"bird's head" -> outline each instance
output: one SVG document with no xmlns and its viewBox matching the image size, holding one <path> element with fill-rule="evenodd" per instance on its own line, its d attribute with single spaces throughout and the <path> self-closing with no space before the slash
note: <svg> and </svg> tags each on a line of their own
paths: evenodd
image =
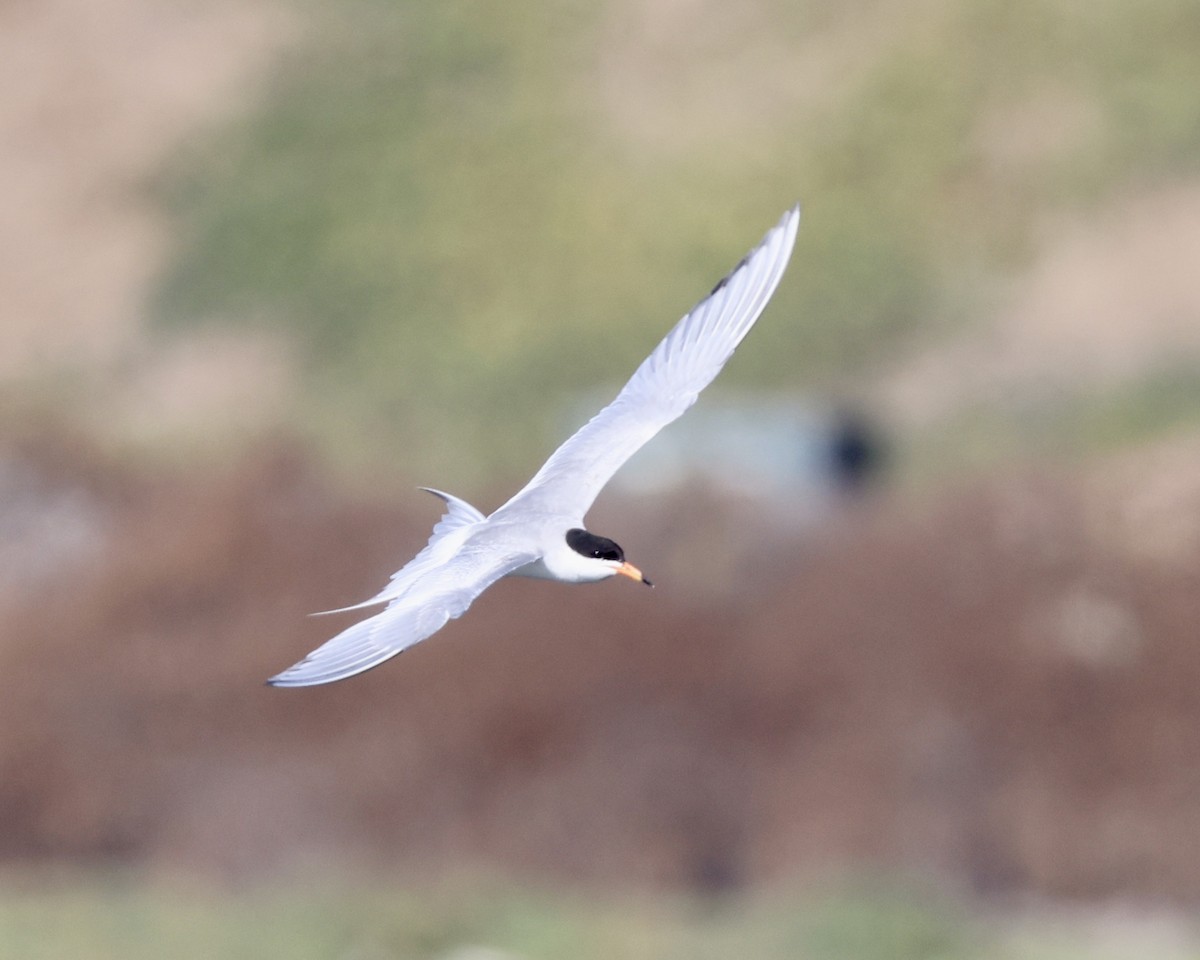
<svg viewBox="0 0 1200 960">
<path fill-rule="evenodd" d="M 617 574 L 653 586 L 639 569 L 626 561 L 621 547 L 611 539 L 599 536 L 580 528 L 571 528 L 565 534 L 566 544 L 574 555 L 570 565 L 578 571 L 578 580 L 601 580 Z"/>
</svg>

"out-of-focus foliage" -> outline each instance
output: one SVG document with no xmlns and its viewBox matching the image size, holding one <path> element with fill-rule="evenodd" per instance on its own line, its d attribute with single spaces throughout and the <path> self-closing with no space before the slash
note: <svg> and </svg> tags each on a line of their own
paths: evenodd
<svg viewBox="0 0 1200 960">
<path fill-rule="evenodd" d="M 785 390 L 837 385 L 975 318 L 993 283 L 1024 262 L 1040 217 L 1094 201 L 1131 180 L 1196 170 L 1200 140 L 1200 10 L 1192 0 L 1082 5 L 1065 0 L 932 0 L 916 9 L 896 3 L 763 0 L 732 13 L 719 4 L 555 3 L 340 1 L 307 9 L 314 22 L 307 43 L 288 59 L 263 107 L 186 150 L 160 184 L 182 239 L 158 292 L 156 312 L 165 324 L 265 324 L 291 332 L 307 358 L 306 399 L 296 418 L 346 453 L 420 461 L 423 477 L 523 476 L 564 430 L 557 413 L 577 388 L 620 383 L 675 319 L 798 197 L 806 206 L 794 265 L 770 312 L 722 382 Z"/>
<path fill-rule="evenodd" d="M 416 960 L 646 960 L 721 960 L 733 956 L 757 960 L 950 960 L 1070 960 L 1087 957 L 1125 960 L 1152 954 L 1160 960 L 1181 960 L 1195 949 L 1185 924 L 1167 914 L 1127 920 L 1098 913 L 1089 917 L 1033 913 L 985 923 L 951 904 L 898 889 L 840 890 L 830 896 L 768 894 L 730 903 L 707 904 L 686 899 L 589 898 L 480 884 L 464 889 L 407 890 L 396 886 L 301 886 L 253 891 L 237 896 L 110 880 L 105 884 L 90 882 L 6 891 L 0 910 L 0 936 L 11 955 L 32 958 L 69 956 L 81 960 L 140 960 L 144 958 L 254 958 L 401 957 Z"/>
</svg>

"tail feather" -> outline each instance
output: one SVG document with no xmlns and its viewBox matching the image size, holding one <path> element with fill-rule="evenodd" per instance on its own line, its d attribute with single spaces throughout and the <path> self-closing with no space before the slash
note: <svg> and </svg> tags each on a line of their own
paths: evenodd
<svg viewBox="0 0 1200 960">
<path fill-rule="evenodd" d="M 391 576 L 389 583 L 376 595 L 366 600 L 339 608 L 315 612 L 311 616 L 321 616 L 354 611 L 400 599 L 423 574 L 445 562 L 457 551 L 471 526 L 486 519 L 484 514 L 461 498 L 432 488 L 419 488 L 436 496 L 446 504 L 447 511 L 434 527 L 426 546 L 407 564 Z"/>
</svg>

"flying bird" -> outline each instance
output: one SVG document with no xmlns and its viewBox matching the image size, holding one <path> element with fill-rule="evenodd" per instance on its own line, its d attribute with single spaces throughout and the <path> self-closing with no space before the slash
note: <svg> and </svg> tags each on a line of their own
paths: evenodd
<svg viewBox="0 0 1200 960">
<path fill-rule="evenodd" d="M 489 516 L 459 498 L 438 490 L 423 488 L 443 501 L 446 509 L 425 547 L 372 598 L 329 614 L 387 605 L 380 611 L 348 628 L 266 683 L 281 687 L 311 686 L 345 679 L 371 669 L 440 630 L 450 619 L 460 617 L 483 591 L 504 576 L 522 576 L 571 583 L 595 582 L 619 575 L 650 585 L 650 581 L 626 557 L 617 542 L 586 530 L 584 516 L 608 480 L 647 441 L 686 411 L 722 368 L 762 312 L 781 279 L 792 252 L 800 216 L 798 205 L 787 212 L 744 259 L 683 317 L 638 368 L 616 398 L 558 448 L 522 490 Z"/>
</svg>

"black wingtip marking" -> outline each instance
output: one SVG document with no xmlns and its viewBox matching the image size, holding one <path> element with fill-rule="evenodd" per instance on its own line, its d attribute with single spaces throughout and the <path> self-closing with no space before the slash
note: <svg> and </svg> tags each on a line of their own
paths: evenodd
<svg viewBox="0 0 1200 960">
<path fill-rule="evenodd" d="M 740 260 L 731 271 L 719 280 L 709 293 L 709 297 L 714 295 L 728 284 L 732 277 L 748 263 L 749 254 Z"/>
</svg>

